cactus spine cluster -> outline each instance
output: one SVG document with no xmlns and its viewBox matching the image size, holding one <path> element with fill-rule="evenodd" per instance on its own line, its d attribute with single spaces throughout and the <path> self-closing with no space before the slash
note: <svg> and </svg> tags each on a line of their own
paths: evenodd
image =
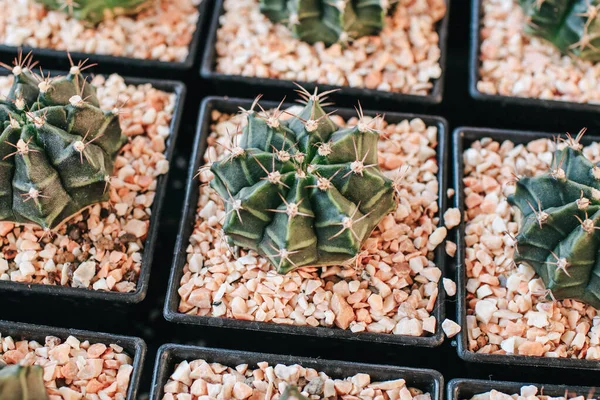
<svg viewBox="0 0 600 400">
<path fill-rule="evenodd" d="M 0 221 L 39 225 L 46 229 L 54 229 L 64 221 L 86 207 L 96 203 L 108 200 L 107 186 L 113 171 L 114 161 L 118 152 L 127 140 L 120 127 L 118 109 L 104 111 L 100 109 L 95 89 L 82 75 L 83 63 L 72 65 L 68 76 L 52 78 L 34 73 L 30 54 L 25 57 L 19 56 L 13 66 L 2 65 L 13 72 L 14 81 L 6 100 L 0 100 L 0 206 Z"/>
<path fill-rule="evenodd" d="M 510 203 L 518 207 L 522 215 L 515 254 L 515 262 L 530 264 L 543 280 L 553 299 L 575 299 L 586 303 L 596 308 L 600 307 L 600 167 L 590 162 L 581 151 L 583 147 L 579 142 L 585 130 L 582 130 L 575 139 L 569 135 L 565 141 L 566 147 L 555 150 L 551 170 L 545 174 L 533 177 L 519 177 L 516 181 L 516 192 L 508 198 Z"/>
<path fill-rule="evenodd" d="M 36 0 L 49 9 L 66 11 L 70 15 L 77 19 L 86 21 L 92 24 L 96 24 L 107 18 L 114 18 L 115 16 L 136 14 L 149 4 L 149 0 Z"/>
<path fill-rule="evenodd" d="M 26 367 L 15 365 L 0 367 L 0 399 L 5 400 L 47 400 L 48 396 L 43 379 L 43 368 L 38 366 L 32 366 Z"/>
<path fill-rule="evenodd" d="M 214 176 L 210 186 L 220 194 L 226 204 L 226 216 L 223 226 L 223 232 L 235 246 L 257 251 L 271 262 L 279 273 L 285 273 L 297 267 L 342 264 L 357 256 L 362 244 L 383 217 L 395 207 L 394 184 L 381 173 L 378 166 L 377 146 L 379 135 L 372 125 L 376 120 L 367 121 L 359 110 L 359 124 L 348 128 L 339 128 L 322 108 L 321 102 L 327 93 L 315 94 L 300 90 L 306 105 L 298 115 L 283 121 L 281 105 L 272 112 L 256 112 L 257 100 L 247 114 L 247 123 L 238 143 L 232 139 L 226 158 L 212 164 L 210 168 Z"/>
<path fill-rule="evenodd" d="M 562 52 L 585 60 L 600 61 L 600 19 L 598 18 L 600 10 L 600 0 L 519 0 L 521 6 L 526 17 L 526 31 L 550 42 Z"/>
<path fill-rule="evenodd" d="M 384 27 L 386 17 L 390 8 L 389 0 L 260 0 L 260 9 L 272 22 L 286 24 L 297 38 L 309 43 L 323 42 L 328 46 L 339 42 L 344 43 L 350 40 L 365 36 L 378 34 Z"/>
</svg>

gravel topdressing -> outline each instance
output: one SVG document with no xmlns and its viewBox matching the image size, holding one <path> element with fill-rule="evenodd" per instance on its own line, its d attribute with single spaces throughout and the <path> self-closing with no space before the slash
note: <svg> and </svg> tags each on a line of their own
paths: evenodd
<svg viewBox="0 0 600 400">
<path fill-rule="evenodd" d="M 533 400 L 596 400 L 593 396 L 593 392 L 589 393 L 572 393 L 566 388 L 563 396 L 554 396 L 544 395 L 543 385 L 539 390 L 536 386 L 528 385 L 530 386 L 522 386 L 519 393 L 509 394 L 496 390 L 492 390 L 489 392 L 478 394 L 472 397 L 471 400 L 526 400 L 524 399 Z"/>
<path fill-rule="evenodd" d="M 436 151 L 438 133 L 436 125 L 427 127 L 421 119 L 394 124 L 383 124 L 383 134 L 378 146 L 380 169 L 393 180 L 400 172 L 407 175 L 401 182 L 400 201 L 395 211 L 386 216 L 363 246 L 363 251 L 350 267 L 305 267 L 284 275 L 277 274 L 266 260 L 253 252 L 241 251 L 236 258 L 220 238 L 220 222 L 225 214 L 222 199 L 206 185 L 201 185 L 195 226 L 186 250 L 188 256 L 178 292 L 181 298 L 178 311 L 187 314 L 286 324 L 333 327 L 359 332 L 390 333 L 401 335 L 421 336 L 434 333 L 438 322 L 433 314 L 438 296 L 438 285 L 442 272 L 433 261 L 435 248 L 445 240 L 446 228 L 438 228 L 438 189 Z M 228 144 L 227 131 L 236 133 L 236 126 L 246 121 L 241 115 L 231 116 L 214 111 L 205 162 L 226 157 L 223 148 L 215 143 Z M 200 175 L 201 184 L 210 181 L 213 175 L 207 170 Z M 334 121 L 341 126 L 347 125 L 342 118 L 334 117 Z M 352 118 L 347 124 L 357 124 L 357 118 Z"/>
<path fill-rule="evenodd" d="M 525 145 L 516 145 L 510 141 L 498 142 L 488 138 L 473 142 L 464 153 L 464 173 L 466 220 L 465 232 L 467 289 L 467 326 L 469 350 L 480 353 L 510 354 L 595 360 L 600 360 L 600 311 L 575 300 L 553 301 L 548 295 L 543 282 L 531 267 L 524 264 L 514 265 L 514 241 L 519 229 L 514 212 L 507 202 L 507 196 L 516 189 L 509 182 L 515 179 L 513 173 L 522 176 L 532 176 L 544 173 L 549 169 L 555 144 L 549 139 L 534 140 Z M 600 162 L 600 144 L 594 143 L 584 148 L 585 156 L 595 163 Z"/>
<path fill-rule="evenodd" d="M 386 26 L 378 36 L 363 37 L 344 47 L 338 43 L 327 48 L 321 43 L 311 45 L 296 39 L 285 25 L 273 23 L 259 11 L 259 0 L 224 0 L 225 13 L 221 16 L 216 45 L 217 61 L 216 70 L 221 73 L 266 78 L 270 78 L 335 85 L 340 85 L 419 95 L 429 95 L 433 86 L 433 81 L 441 76 L 439 38 L 435 24 L 442 19 L 446 12 L 446 0 L 399 0 L 393 15 L 388 17 Z"/>
<path fill-rule="evenodd" d="M 92 82 L 98 89 L 98 96 L 102 109 L 112 109 L 127 102 L 120 116 L 122 130 L 130 139 L 121 150 L 115 162 L 115 171 L 110 184 L 110 201 L 94 205 L 69 220 L 55 232 L 48 232 L 30 225 L 17 225 L 7 222 L 0 222 L 0 280 L 29 283 L 69 286 L 108 291 L 127 292 L 135 291 L 141 267 L 144 244 L 147 236 L 158 177 L 168 172 L 169 164 L 165 157 L 166 143 L 171 133 L 170 124 L 177 95 L 156 90 L 149 84 L 136 86 L 126 85 L 122 77 L 113 74 L 108 79 L 98 76 Z M 0 77 L 0 94 L 6 95 L 12 83 L 11 77 Z"/>
</svg>

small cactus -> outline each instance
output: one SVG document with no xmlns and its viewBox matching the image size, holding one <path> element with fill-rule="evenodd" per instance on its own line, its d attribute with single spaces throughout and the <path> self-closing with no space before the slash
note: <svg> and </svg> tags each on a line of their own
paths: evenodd
<svg viewBox="0 0 600 400">
<path fill-rule="evenodd" d="M 34 73 L 31 53 L 24 57 L 20 55 L 15 61 L 14 66 L 2 65 L 13 72 L 14 81 L 6 100 L 0 100 L 0 221 L 39 225 L 46 229 L 54 229 L 64 221 L 86 207 L 96 203 L 108 200 L 107 186 L 113 171 L 113 164 L 118 152 L 128 138 L 122 134 L 119 122 L 118 110 L 104 111 L 100 109 L 95 89 L 82 75 L 83 64 L 72 65 L 68 76 L 53 78 L 41 76 Z"/>
<path fill-rule="evenodd" d="M 311 44 L 318 42 L 323 42 L 328 46 L 339 42 L 343 43 L 363 36 L 376 35 L 383 29 L 390 5 L 389 0 L 260 0 L 260 9 L 272 22 L 286 24 L 297 38 Z"/>
<path fill-rule="evenodd" d="M 526 18 L 526 31 L 550 42 L 562 52 L 585 60 L 600 61 L 600 22 L 598 18 L 600 11 L 600 1 L 596 0 L 519 0 Z"/>
<path fill-rule="evenodd" d="M 149 0 L 36 0 L 49 9 L 65 11 L 70 15 L 77 19 L 86 21 L 93 25 L 97 24 L 107 18 L 114 18 L 115 16 L 136 14 L 148 5 Z"/>
<path fill-rule="evenodd" d="M 508 201 L 519 209 L 522 215 L 515 254 L 515 262 L 528 264 L 535 270 L 545 283 L 550 295 L 555 299 L 573 299 L 582 301 L 596 308 L 600 308 L 600 223 L 600 167 L 590 162 L 582 153 L 582 146 L 579 142 L 585 130 L 583 130 L 574 138 L 568 135 L 563 148 L 556 148 L 551 169 L 548 173 L 538 176 L 517 178 L 515 194 L 509 196 Z"/>
<path fill-rule="evenodd" d="M 0 399 L 5 400 L 46 400 L 49 398 L 44 384 L 43 375 L 44 369 L 39 366 L 30 366 L 26 367 L 15 365 L 0 367 Z"/>
<path fill-rule="evenodd" d="M 308 400 L 308 398 L 302 395 L 298 388 L 296 387 L 297 386 L 287 385 L 285 389 L 281 394 L 279 398 L 279 400 Z"/>
<path fill-rule="evenodd" d="M 214 176 L 210 186 L 220 194 L 226 205 L 226 215 L 222 230 L 232 244 L 255 251 L 269 259 L 279 273 L 285 273 L 297 267 L 343 264 L 358 256 L 362 244 L 383 217 L 395 208 L 394 183 L 382 174 L 378 166 L 377 144 L 380 135 L 371 127 L 376 120 L 366 121 L 360 110 L 358 125 L 347 128 L 339 128 L 319 104 L 327 93 L 315 94 L 300 90 L 306 105 L 299 114 L 287 120 L 281 120 L 281 105 L 271 113 L 254 111 L 258 101 L 246 113 L 248 122 L 238 143 L 232 139 L 226 158 L 212 164 L 210 168 Z"/>
</svg>

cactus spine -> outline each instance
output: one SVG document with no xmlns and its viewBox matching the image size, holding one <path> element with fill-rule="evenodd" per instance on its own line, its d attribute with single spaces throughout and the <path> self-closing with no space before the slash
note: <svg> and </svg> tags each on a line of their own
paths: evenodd
<svg viewBox="0 0 600 400">
<path fill-rule="evenodd" d="M 0 100 L 0 214 L 0 221 L 34 224 L 46 229 L 53 229 L 85 207 L 108 200 L 107 186 L 113 171 L 113 164 L 118 152 L 127 139 L 122 133 L 119 122 L 118 110 L 104 111 L 100 109 L 95 89 L 82 75 L 83 64 L 73 65 L 67 76 L 54 78 L 39 76 L 32 72 L 33 65 L 30 54 L 25 57 L 19 56 L 14 66 L 2 65 L 12 70 L 14 81 L 6 100 Z"/>
<path fill-rule="evenodd" d="M 521 177 L 516 182 L 516 192 L 507 199 L 519 209 L 522 215 L 515 254 L 515 262 L 530 264 L 545 283 L 554 299 L 576 299 L 600 309 L 600 171 L 600 167 L 590 162 L 582 153 L 582 146 L 579 142 L 585 130 L 582 130 L 576 138 L 570 136 L 565 140 L 566 146 L 555 151 L 551 170 L 547 173 L 536 177 Z"/>
<path fill-rule="evenodd" d="M 66 11 L 70 15 L 77 19 L 86 21 L 95 25 L 107 18 L 114 18 L 115 16 L 136 14 L 148 5 L 149 0 L 36 0 L 49 9 Z"/>
<path fill-rule="evenodd" d="M 26 367 L 15 365 L 0 367 L 0 399 L 5 400 L 47 400 L 48 396 L 43 379 L 43 369 L 39 366 L 32 366 Z"/>
<path fill-rule="evenodd" d="M 226 215 L 222 230 L 232 243 L 243 248 L 254 250 L 269 259 L 279 273 L 285 273 L 297 267 L 342 264 L 357 256 L 362 244 L 383 217 L 395 207 L 394 183 L 382 174 L 378 167 L 377 145 L 380 134 L 371 127 L 376 120 L 367 121 L 359 110 L 359 124 L 348 128 L 339 128 L 319 104 L 327 93 L 311 94 L 302 89 L 301 94 L 306 104 L 300 114 L 288 120 L 281 120 L 281 104 L 273 113 L 256 112 L 257 102 L 246 113 L 248 122 L 244 129 L 239 143 L 232 139 L 226 159 L 213 163 L 210 168 L 214 176 L 210 186 L 220 194 L 226 205 Z"/>
</svg>

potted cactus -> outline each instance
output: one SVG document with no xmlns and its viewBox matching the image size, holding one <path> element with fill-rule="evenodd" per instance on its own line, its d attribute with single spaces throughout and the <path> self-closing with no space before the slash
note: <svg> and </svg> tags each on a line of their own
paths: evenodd
<svg viewBox="0 0 600 400">
<path fill-rule="evenodd" d="M 514 0 L 507 2 L 487 0 L 473 0 L 472 26 L 471 93 L 478 99 L 495 100 L 522 105 L 536 105 L 546 107 L 561 107 L 566 109 L 597 111 L 600 94 L 596 87 L 597 63 L 600 58 L 598 34 L 598 6 L 596 1 L 580 0 Z"/>
<path fill-rule="evenodd" d="M 328 112 L 321 108 L 327 93 L 301 91 L 302 107 L 242 100 L 209 99 L 203 105 L 188 182 L 186 206 L 176 248 L 165 315 L 168 320 L 193 324 L 225 325 L 237 328 L 329 336 L 332 327 L 338 337 L 435 346 L 442 341 L 443 302 L 444 290 L 442 284 L 443 246 L 446 230 L 439 216 L 445 212 L 445 187 L 443 171 L 437 167 L 443 163 L 445 121 L 440 118 L 388 113 L 386 121 L 363 112 L 361 108 Z M 239 106 L 244 111 L 234 115 Z"/>
<path fill-rule="evenodd" d="M 208 44 L 205 50 L 202 69 L 203 77 L 215 81 L 233 91 L 256 84 L 293 89 L 292 81 L 301 82 L 312 89 L 317 83 L 323 88 L 345 87 L 341 95 L 364 96 L 424 103 L 440 103 L 442 96 L 442 82 L 447 24 L 447 2 L 443 0 L 404 2 L 382 1 L 329 1 L 221 0 L 216 3 Z"/>
<path fill-rule="evenodd" d="M 191 69 L 198 48 L 201 28 L 207 2 L 200 0 L 184 0 L 175 2 L 163 0 L 26 0 L 17 7 L 6 5 L 0 21 L 0 54 L 15 56 L 21 48 L 34 49 L 46 66 L 55 69 L 67 69 L 65 50 L 80 59 L 88 58 L 99 65 L 102 72 L 111 73 L 115 71 L 128 74 L 160 77 L 171 76 L 175 77 L 178 71 Z"/>
<path fill-rule="evenodd" d="M 542 399 L 551 398 L 559 400 L 565 400 L 571 398 L 583 398 L 592 400 L 595 396 L 596 388 L 592 387 L 572 386 L 561 384 L 537 384 L 491 380 L 461 379 L 454 379 L 448 383 L 447 394 L 448 400 L 480 400 L 492 398 L 519 398 Z"/>
<path fill-rule="evenodd" d="M 157 355 L 150 400 L 171 400 L 187 395 L 194 399 L 204 396 L 212 398 L 270 398 L 277 395 L 280 399 L 331 398 L 341 398 L 347 396 L 356 396 L 362 398 L 376 398 L 386 396 L 403 396 L 397 398 L 412 398 L 416 400 L 439 399 L 444 384 L 442 375 L 433 370 L 374 365 L 269 354 L 169 344 L 161 347 Z"/>
<path fill-rule="evenodd" d="M 458 275 L 459 302 L 458 311 L 463 328 L 459 342 L 459 353 L 465 360 L 483 362 L 507 362 L 530 365 L 587 368 L 597 368 L 600 357 L 600 326 L 596 259 L 597 223 L 596 210 L 600 195 L 597 182 L 597 138 L 583 136 L 585 131 L 553 140 L 551 135 L 528 132 L 459 128 L 455 131 L 456 159 L 455 181 L 457 190 L 456 205 L 464 210 L 465 220 L 458 233 L 459 262 Z"/>
<path fill-rule="evenodd" d="M 98 76 L 91 81 L 82 73 L 89 67 L 82 63 L 72 63 L 68 74 L 60 76 L 34 72 L 35 63 L 30 55 L 20 55 L 11 66 L 3 64 L 11 73 L 0 77 L 0 91 L 7 99 L 0 101 L 0 119 L 3 129 L 0 135 L 0 288 L 14 292 L 6 301 L 18 301 L 25 293 L 70 295 L 93 299 L 119 299 L 129 302 L 140 302 L 145 296 L 159 212 L 173 144 L 172 130 L 176 131 L 181 110 L 175 104 L 182 99 L 182 84 L 125 80 L 117 74 L 109 77 Z M 73 288 L 95 289 L 95 294 Z"/>
</svg>

